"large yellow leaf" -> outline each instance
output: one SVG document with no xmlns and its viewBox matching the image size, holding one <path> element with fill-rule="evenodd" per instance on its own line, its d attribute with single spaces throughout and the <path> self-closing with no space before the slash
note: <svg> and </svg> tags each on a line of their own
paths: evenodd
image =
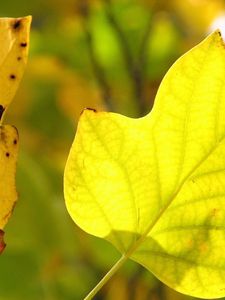
<svg viewBox="0 0 225 300">
<path fill-rule="evenodd" d="M 11 214 L 17 198 L 17 194 L 15 186 L 15 180 L 16 166 L 18 151 L 18 133 L 15 127 L 8 125 L 2 125 L 3 115 L 13 98 L 21 80 L 24 72 L 27 59 L 29 39 L 29 33 L 30 29 L 31 17 L 26 17 L 22 18 L 0 18 L 0 254 L 5 246 L 3 239 L 4 232 L 2 230 L 7 222 Z"/>
<path fill-rule="evenodd" d="M 68 210 L 74 221 L 86 232 L 108 240 L 123 254 L 124 260 L 131 258 L 144 266 L 165 283 L 180 292 L 202 298 L 213 298 L 225 296 L 225 132 L 225 47 L 218 30 L 178 60 L 167 73 L 159 89 L 152 112 L 140 119 L 132 119 L 118 114 L 85 110 L 80 119 L 75 139 L 70 152 L 65 171 L 65 197 Z"/>
</svg>

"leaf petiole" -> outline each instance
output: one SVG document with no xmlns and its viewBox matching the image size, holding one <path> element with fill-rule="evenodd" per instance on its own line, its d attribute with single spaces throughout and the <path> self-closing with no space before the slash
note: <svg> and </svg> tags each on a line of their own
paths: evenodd
<svg viewBox="0 0 225 300">
<path fill-rule="evenodd" d="M 89 300 L 93 299 L 93 298 L 100 290 L 112 277 L 120 268 L 123 264 L 127 261 L 128 257 L 127 255 L 123 255 L 114 265 L 108 272 L 101 280 L 91 291 L 84 299 L 85 300 Z"/>
</svg>

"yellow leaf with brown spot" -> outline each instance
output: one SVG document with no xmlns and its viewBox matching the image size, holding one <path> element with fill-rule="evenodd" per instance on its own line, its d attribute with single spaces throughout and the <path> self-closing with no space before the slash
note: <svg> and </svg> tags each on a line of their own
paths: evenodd
<svg viewBox="0 0 225 300">
<path fill-rule="evenodd" d="M 15 181 L 16 167 L 18 152 L 18 132 L 16 128 L 10 125 L 2 125 L 2 117 L 12 100 L 17 90 L 25 69 L 27 60 L 29 40 L 29 36 L 31 17 L 30 16 L 22 18 L 0 18 L 0 100 L 0 254 L 6 246 L 3 240 L 4 233 L 3 229 L 7 222 L 12 212 L 17 199 L 17 195 Z"/>
<path fill-rule="evenodd" d="M 17 90 L 23 75 L 27 61 L 29 41 L 29 37 L 31 18 L 29 15 L 28 17 L 18 18 L 0 18 L 0 81 L 0 119 L 2 119 L 2 115 L 8 107 L 14 96 Z"/>
</svg>

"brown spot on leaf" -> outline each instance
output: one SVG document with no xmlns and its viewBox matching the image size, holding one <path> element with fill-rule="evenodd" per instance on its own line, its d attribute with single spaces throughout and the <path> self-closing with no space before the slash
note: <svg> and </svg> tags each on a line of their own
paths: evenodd
<svg viewBox="0 0 225 300">
<path fill-rule="evenodd" d="M 18 19 L 14 21 L 12 25 L 13 29 L 16 30 L 20 29 L 21 27 L 21 23 L 22 25 L 21 19 Z"/>
<path fill-rule="evenodd" d="M 1 104 L 0 106 L 0 121 L 1 119 L 5 109 Z"/>
<path fill-rule="evenodd" d="M 94 112 L 98 112 L 97 111 L 96 109 L 87 107 L 88 108 L 83 109 L 85 110 L 89 110 Z"/>
<path fill-rule="evenodd" d="M 21 47 L 26 47 L 27 45 L 27 43 L 25 42 L 23 42 L 21 43 L 20 44 Z"/>
<path fill-rule="evenodd" d="M 218 215 L 219 211 L 219 209 L 217 208 L 213 208 L 211 212 L 211 216 L 214 217 L 216 217 Z"/>
<path fill-rule="evenodd" d="M 17 61 L 19 61 L 23 58 L 19 56 L 18 58 L 17 56 Z"/>
<path fill-rule="evenodd" d="M 95 112 L 93 113 L 97 113 L 97 110 L 95 108 L 85 107 L 80 114 L 81 117 L 82 115 L 83 114 L 85 110 L 89 110 Z"/>
<path fill-rule="evenodd" d="M 6 246 L 5 242 L 4 241 L 4 231 L 0 229 L 0 254 L 1 254 Z"/>
<path fill-rule="evenodd" d="M 9 157 L 11 155 L 9 154 L 11 153 L 7 152 L 5 153 L 6 157 Z"/>
<path fill-rule="evenodd" d="M 12 74 L 10 74 L 10 79 L 14 79 L 12 80 L 16 79 L 16 75 Z"/>
<path fill-rule="evenodd" d="M 14 139 L 13 144 L 16 145 L 17 145 L 18 142 L 17 139 Z"/>
<path fill-rule="evenodd" d="M 91 111 L 95 113 L 97 113 L 97 110 L 93 108 L 92 108 L 87 107 L 83 109 L 80 115 L 82 115 L 85 110 L 87 110 Z"/>
</svg>

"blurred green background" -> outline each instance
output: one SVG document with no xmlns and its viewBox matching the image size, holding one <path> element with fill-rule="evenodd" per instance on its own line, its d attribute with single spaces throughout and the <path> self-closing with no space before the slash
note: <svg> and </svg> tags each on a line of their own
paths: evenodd
<svg viewBox="0 0 225 300">
<path fill-rule="evenodd" d="M 108 110 L 134 117 L 142 116 L 151 109 L 157 89 L 166 71 L 178 57 L 203 39 L 212 29 L 212 25 L 215 20 L 224 21 L 225 1 L 215 0 L 173 0 L 169 1 L 133 0 L 20 0 L 0 1 L 0 17 L 17 17 L 27 15 L 33 15 L 29 61 L 24 79 L 14 101 L 7 114 L 7 123 L 16 125 L 20 133 L 20 151 L 17 175 L 17 187 L 19 194 L 19 200 L 13 215 L 5 230 L 7 247 L 0 257 L 0 300 L 57 300 L 61 299 L 70 300 L 82 299 L 110 268 L 119 257 L 117 251 L 108 243 L 85 233 L 72 222 L 66 210 L 63 197 L 63 172 L 66 160 L 74 135 L 80 112 L 85 107 Z M 160 300 L 192 299 L 173 291 L 161 283 L 142 267 L 130 261 L 103 289 L 95 299 L 118 300 Z"/>
</svg>

